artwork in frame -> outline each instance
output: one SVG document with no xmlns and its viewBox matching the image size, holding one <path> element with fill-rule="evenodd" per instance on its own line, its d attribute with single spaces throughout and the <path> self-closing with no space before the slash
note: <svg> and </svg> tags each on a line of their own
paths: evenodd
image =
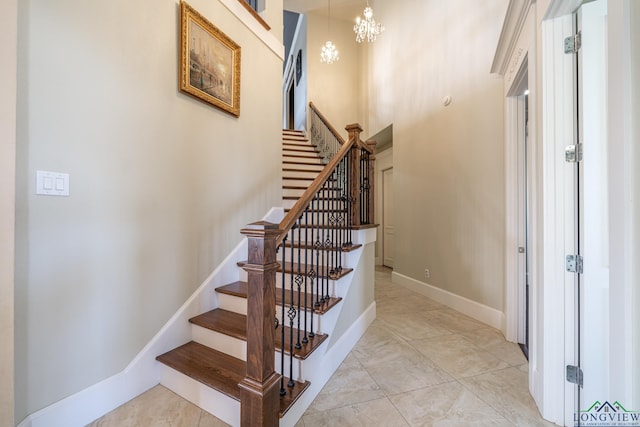
<svg viewBox="0 0 640 427">
<path fill-rule="evenodd" d="M 182 0 L 181 6 L 180 51 L 180 70 L 179 75 L 181 91 L 212 105 L 237 117 L 240 115 L 240 77 L 241 47 L 205 18 L 188 4 Z"/>
</svg>

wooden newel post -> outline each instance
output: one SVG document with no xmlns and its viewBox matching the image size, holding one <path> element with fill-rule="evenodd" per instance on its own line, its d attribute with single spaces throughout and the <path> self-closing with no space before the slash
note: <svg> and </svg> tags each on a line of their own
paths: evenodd
<svg viewBox="0 0 640 427">
<path fill-rule="evenodd" d="M 361 189 L 361 165 L 360 158 L 361 154 L 360 135 L 362 129 L 359 124 L 350 124 L 345 128 L 348 132 L 349 141 L 353 139 L 357 142 L 354 144 L 349 157 L 349 168 L 351 172 L 349 193 L 352 201 L 353 207 L 351 211 L 350 225 L 353 227 L 357 227 L 361 225 L 360 221 Z"/>
<path fill-rule="evenodd" d="M 246 376 L 240 383 L 241 425 L 245 427 L 271 427 L 279 425 L 279 383 L 280 375 L 275 372 L 275 304 L 276 272 L 278 265 L 276 258 L 276 241 L 279 234 L 278 225 L 266 222 L 257 222 L 248 225 L 240 232 L 248 238 L 248 261 L 244 268 L 248 274 L 247 323 L 247 353 Z"/>
</svg>

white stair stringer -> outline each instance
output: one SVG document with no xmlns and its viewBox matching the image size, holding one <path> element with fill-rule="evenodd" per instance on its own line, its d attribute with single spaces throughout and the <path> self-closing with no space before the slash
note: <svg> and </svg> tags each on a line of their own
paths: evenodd
<svg viewBox="0 0 640 427">
<path fill-rule="evenodd" d="M 333 282 L 333 293 L 344 299 L 322 315 L 314 315 L 314 329 L 319 333 L 328 334 L 328 338 L 305 360 L 293 359 L 293 378 L 300 381 L 310 381 L 310 385 L 280 421 L 280 426 L 295 426 L 299 419 L 375 318 L 375 305 L 373 294 L 375 261 L 374 256 L 374 248 L 376 229 L 371 229 L 353 231 L 354 243 L 364 245 L 360 248 L 344 254 L 346 265 L 353 268 L 353 272 Z M 161 367 L 161 384 L 208 412 L 233 426 L 240 426 L 240 405 L 238 401 L 160 363 Z M 246 361 L 246 342 L 195 325 L 191 325 L 191 340 Z M 233 307 L 239 305 L 238 298 L 219 294 L 216 301 L 220 307 L 229 310 Z M 281 372 L 280 352 L 276 350 L 275 359 L 276 371 Z M 288 356 L 285 363 L 285 376 L 290 374 Z M 344 319 L 348 319 L 349 325 L 339 324 Z M 361 300 L 362 294 L 370 294 L 369 298 Z M 240 271 L 241 281 L 244 271 L 238 267 Z"/>
<path fill-rule="evenodd" d="M 240 426 L 240 402 L 225 394 L 211 388 L 161 363 L 161 378 L 160 383 L 180 396 L 232 426 Z"/>
<path fill-rule="evenodd" d="M 373 291 L 375 271 L 375 252 L 374 247 L 376 236 L 376 228 L 353 231 L 354 244 L 362 244 L 362 247 L 347 254 L 348 266 L 354 269 L 352 273 L 337 281 L 336 287 L 341 289 L 342 301 L 328 312 L 324 316 L 334 311 L 335 321 L 323 323 L 323 332 L 329 335 L 328 339 L 308 358 L 302 362 L 302 374 L 305 380 L 310 381 L 310 386 L 279 422 L 281 427 L 294 427 L 306 410 L 364 333 L 376 316 L 375 302 L 373 298 Z M 370 297 L 362 300 L 358 297 L 371 291 Z M 342 325 L 340 321 L 351 319 L 348 325 Z M 324 329 L 332 323 L 330 330 Z M 339 326 L 342 332 L 336 332 Z"/>
</svg>

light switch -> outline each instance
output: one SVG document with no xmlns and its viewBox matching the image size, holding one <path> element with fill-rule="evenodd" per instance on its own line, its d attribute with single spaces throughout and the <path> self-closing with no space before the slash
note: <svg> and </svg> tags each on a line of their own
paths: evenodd
<svg viewBox="0 0 640 427">
<path fill-rule="evenodd" d="M 46 190 L 53 190 L 53 181 L 51 177 L 49 176 L 44 176 L 43 179 L 43 188 Z"/>
<path fill-rule="evenodd" d="M 42 195 L 61 196 L 69 196 L 69 175 L 70 174 L 46 171 L 36 171 L 36 194 Z"/>
</svg>

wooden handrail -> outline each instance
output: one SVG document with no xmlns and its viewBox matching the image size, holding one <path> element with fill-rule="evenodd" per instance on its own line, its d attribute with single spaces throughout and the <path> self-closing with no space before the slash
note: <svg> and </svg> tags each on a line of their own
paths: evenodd
<svg viewBox="0 0 640 427">
<path fill-rule="evenodd" d="M 314 102 L 310 102 L 309 105 L 310 109 L 313 110 L 326 127 L 327 127 L 337 140 L 339 141 L 340 145 L 344 145 L 345 144 L 345 140 L 329 122 L 313 103 Z"/>
<path fill-rule="evenodd" d="M 268 31 L 270 31 L 270 27 L 262 17 L 248 4 L 246 0 L 238 0 L 243 7 Z"/>
<path fill-rule="evenodd" d="M 356 142 L 356 138 L 351 138 L 347 143 L 343 143 L 341 148 L 309 186 L 303 195 L 297 201 L 280 223 L 279 228 L 280 235 L 275 244 L 280 245 L 286 235 L 306 209 L 309 204 L 313 199 L 333 172 L 337 166 L 349 152 Z"/>
</svg>

